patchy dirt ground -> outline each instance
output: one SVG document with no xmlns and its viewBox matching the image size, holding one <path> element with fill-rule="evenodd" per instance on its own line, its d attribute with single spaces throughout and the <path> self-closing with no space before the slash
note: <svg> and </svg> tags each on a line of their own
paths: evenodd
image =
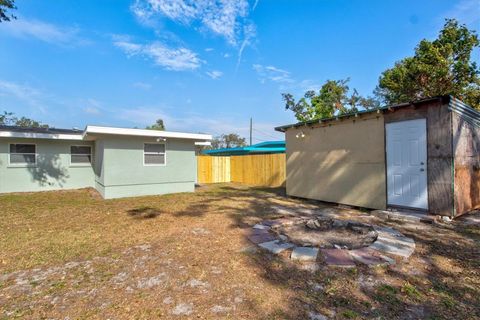
<svg viewBox="0 0 480 320">
<path fill-rule="evenodd" d="M 325 204 L 283 197 L 280 190 L 263 190 L 231 185 L 216 185 L 201 188 L 195 193 L 102 201 L 92 190 L 1 195 L 0 246 L 0 318 L 97 319 L 179 319 L 183 318 L 202 319 L 471 319 L 480 319 L 480 229 L 478 214 L 447 224 L 438 225 L 386 222 L 363 211 L 333 206 L 327 209 L 343 218 L 395 227 L 406 235 L 415 239 L 416 251 L 408 261 L 398 260 L 395 266 L 374 268 L 334 269 L 321 263 L 318 271 L 312 271 L 299 264 L 259 251 L 246 240 L 245 234 L 258 221 L 280 217 L 274 207 L 305 209 L 325 208 Z"/>
</svg>

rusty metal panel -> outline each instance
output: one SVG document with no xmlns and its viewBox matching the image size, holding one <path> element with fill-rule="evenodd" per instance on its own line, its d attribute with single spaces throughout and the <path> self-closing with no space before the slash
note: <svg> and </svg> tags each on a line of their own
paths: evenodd
<svg viewBox="0 0 480 320">
<path fill-rule="evenodd" d="M 480 207 L 480 128 L 471 123 L 472 122 L 457 113 L 453 113 L 453 143 L 455 158 L 455 183 L 454 187 L 455 201 L 455 213 L 457 216 Z"/>
</svg>

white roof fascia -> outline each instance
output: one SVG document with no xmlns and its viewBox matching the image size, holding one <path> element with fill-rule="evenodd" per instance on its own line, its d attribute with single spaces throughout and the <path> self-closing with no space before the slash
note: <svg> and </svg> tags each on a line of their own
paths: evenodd
<svg viewBox="0 0 480 320">
<path fill-rule="evenodd" d="M 89 134 L 103 134 L 118 135 L 137 136 L 150 137 L 173 138 L 190 139 L 203 141 L 206 140 L 212 140 L 212 135 L 202 134 L 187 133 L 177 132 L 173 132 L 156 130 L 140 129 L 123 128 L 111 127 L 91 126 L 87 126 L 83 134 L 83 138 L 84 137 Z"/>
<path fill-rule="evenodd" d="M 83 140 L 83 136 L 80 134 L 59 134 L 43 133 L 23 132 L 1 131 L 0 132 L 0 137 L 13 138 L 22 138 L 43 139 L 66 140 Z"/>
<path fill-rule="evenodd" d="M 211 146 L 211 142 L 209 141 L 198 141 L 194 143 L 196 144 L 194 145 L 201 146 Z"/>
</svg>

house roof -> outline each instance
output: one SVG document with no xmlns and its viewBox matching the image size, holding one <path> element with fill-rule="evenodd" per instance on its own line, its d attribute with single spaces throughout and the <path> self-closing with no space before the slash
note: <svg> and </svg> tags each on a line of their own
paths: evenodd
<svg viewBox="0 0 480 320">
<path fill-rule="evenodd" d="M 104 135 L 140 136 L 147 137 L 170 138 L 190 139 L 196 141 L 211 141 L 212 135 L 189 133 L 141 129 L 93 126 L 87 126 L 84 130 L 74 129 L 40 128 L 9 126 L 0 126 L 0 137 L 21 138 L 53 139 L 64 140 L 94 140 L 99 134 Z"/>
<path fill-rule="evenodd" d="M 82 134 L 82 130 L 76 129 L 70 129 L 48 128 L 40 128 L 13 126 L 4 125 L 0 125 L 0 131 L 24 132 L 38 133 L 55 134 L 77 134 L 81 135 Z"/>
<path fill-rule="evenodd" d="M 83 130 L 68 129 L 48 128 L 21 127 L 17 126 L 12 126 L 0 125 L 0 137 L 21 138 L 28 138 L 49 139 L 72 140 L 82 140 Z"/>
<path fill-rule="evenodd" d="M 203 154 L 212 155 L 222 156 L 235 155 L 258 154 L 275 153 L 285 153 L 285 141 L 268 141 L 260 143 L 254 145 L 243 147 L 230 148 L 226 148 L 210 150 L 205 150 L 202 152 Z"/>
<path fill-rule="evenodd" d="M 277 127 L 275 129 L 276 131 L 285 132 L 287 129 L 320 123 L 327 123 L 331 121 L 353 117 L 357 117 L 364 114 L 381 113 L 403 108 L 414 106 L 425 103 L 437 101 L 448 102 L 450 110 L 459 114 L 468 120 L 475 126 L 480 126 L 480 113 L 474 109 L 468 106 L 459 100 L 449 95 L 440 96 L 404 103 L 386 106 L 378 108 L 360 111 L 332 117 L 318 119 L 304 122 L 300 122 Z"/>
<path fill-rule="evenodd" d="M 200 141 L 207 141 L 212 139 L 212 135 L 204 134 L 189 133 L 179 132 L 166 131 L 143 129 L 122 128 L 114 127 L 89 126 L 87 126 L 83 133 L 83 137 L 94 136 L 100 134 L 114 135 L 135 136 L 151 137 L 168 138 L 175 138 L 190 139 Z"/>
</svg>

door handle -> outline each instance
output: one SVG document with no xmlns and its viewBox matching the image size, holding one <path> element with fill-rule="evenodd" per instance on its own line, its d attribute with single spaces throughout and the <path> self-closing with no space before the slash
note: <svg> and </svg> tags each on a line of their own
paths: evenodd
<svg viewBox="0 0 480 320">
<path fill-rule="evenodd" d="M 420 171 L 422 171 L 422 172 L 426 170 L 423 168 L 421 168 Z"/>
<path fill-rule="evenodd" d="M 424 162 L 420 162 L 420 165 L 424 165 Z"/>
</svg>

